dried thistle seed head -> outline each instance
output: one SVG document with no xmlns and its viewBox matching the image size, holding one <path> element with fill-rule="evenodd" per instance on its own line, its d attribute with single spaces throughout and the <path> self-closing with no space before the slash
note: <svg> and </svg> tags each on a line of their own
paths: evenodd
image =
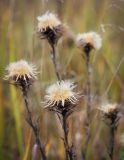
<svg viewBox="0 0 124 160">
<path fill-rule="evenodd" d="M 21 61 L 14 62 L 9 64 L 6 69 L 8 73 L 7 74 L 5 77 L 5 81 L 6 80 L 12 81 L 11 80 L 15 83 L 21 85 L 21 83 L 30 83 L 35 80 L 37 79 L 37 71 L 36 67 L 32 64 L 29 64 L 27 61 L 23 60 L 19 60 Z"/>
<path fill-rule="evenodd" d="M 103 114 L 105 117 L 106 118 L 110 119 L 112 121 L 110 122 L 115 122 L 117 119 L 119 115 L 118 113 L 119 113 L 118 105 L 116 104 L 108 104 L 104 105 L 98 108 Z"/>
<path fill-rule="evenodd" d="M 38 33 L 40 38 L 43 39 L 47 39 L 50 44 L 51 45 L 52 45 L 56 44 L 59 38 L 63 35 L 64 29 L 64 24 L 63 26 L 60 20 L 59 20 L 55 14 L 48 12 L 47 11 L 44 15 L 40 16 L 37 17 L 38 23 Z"/>
<path fill-rule="evenodd" d="M 52 110 L 56 111 L 60 113 L 64 112 L 62 111 L 68 112 L 76 105 L 80 97 L 79 93 L 75 92 L 74 89 L 76 87 L 73 82 L 67 80 L 65 81 L 58 81 L 54 84 L 50 86 L 46 89 L 45 103 L 45 107 L 47 107 Z"/>
<path fill-rule="evenodd" d="M 86 53 L 88 53 L 93 49 L 97 50 L 101 48 L 102 44 L 102 40 L 100 35 L 95 32 L 89 32 L 87 33 L 80 33 L 78 34 L 76 39 L 76 43 L 79 48 L 84 49 L 82 50 Z"/>
</svg>

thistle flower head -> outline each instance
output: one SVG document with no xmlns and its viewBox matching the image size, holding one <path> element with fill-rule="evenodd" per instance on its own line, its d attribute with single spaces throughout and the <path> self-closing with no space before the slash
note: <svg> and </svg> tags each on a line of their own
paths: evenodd
<svg viewBox="0 0 124 160">
<path fill-rule="evenodd" d="M 47 11 L 44 15 L 40 16 L 37 17 L 38 23 L 38 33 L 41 39 L 47 39 L 50 44 L 56 44 L 58 40 L 63 34 L 63 26 L 61 22 L 57 17 L 55 14 L 48 12 Z"/>
<path fill-rule="evenodd" d="M 37 77 L 37 73 L 36 69 L 37 70 L 35 66 L 31 64 L 30 65 L 27 61 L 23 60 L 19 60 L 21 61 L 14 62 L 9 64 L 6 69 L 8 73 L 7 74 L 5 77 L 5 80 L 11 80 L 9 81 L 13 80 L 16 84 L 17 83 L 21 85 L 21 83 L 25 83 L 23 82 L 27 83 L 31 82 L 31 81 L 36 79 Z"/>
<path fill-rule="evenodd" d="M 45 106 L 52 110 L 54 110 L 60 113 L 60 112 L 62 113 L 64 111 L 70 111 L 77 103 L 80 96 L 79 97 L 79 93 L 76 93 L 74 90 L 75 86 L 76 87 L 73 82 L 69 81 L 65 80 L 67 81 L 59 81 L 54 84 L 50 86 L 46 89 L 45 104 Z"/>
<path fill-rule="evenodd" d="M 118 106 L 117 104 L 107 104 L 105 105 L 104 105 L 99 108 L 98 109 L 102 112 L 106 119 L 107 118 L 111 120 L 111 122 L 115 122 L 117 118 L 119 115 L 118 116 L 119 111 Z"/>
<path fill-rule="evenodd" d="M 76 43 L 79 48 L 83 49 L 85 53 L 88 53 L 93 49 L 97 50 L 101 48 L 102 44 L 102 40 L 100 36 L 100 35 L 95 32 L 89 32 L 87 33 L 80 33 L 78 34 L 76 39 Z"/>
</svg>

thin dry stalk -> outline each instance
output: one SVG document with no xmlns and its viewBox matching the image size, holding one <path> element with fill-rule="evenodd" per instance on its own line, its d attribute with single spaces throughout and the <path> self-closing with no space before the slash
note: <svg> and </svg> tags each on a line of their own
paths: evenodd
<svg viewBox="0 0 124 160">
<path fill-rule="evenodd" d="M 68 115 L 65 111 L 65 113 L 63 112 L 64 113 L 59 114 L 61 113 L 57 113 L 58 118 L 62 127 L 64 135 L 62 139 L 64 143 L 65 155 L 65 160 L 77 160 L 77 157 L 73 148 L 73 145 L 70 146 L 69 143 L 68 136 L 69 130 L 68 121 L 67 123 Z"/>
<path fill-rule="evenodd" d="M 63 124 L 62 125 L 64 133 L 64 140 L 65 154 L 65 160 L 69 160 L 69 150 L 70 146 L 69 148 L 68 137 L 68 129 L 67 120 L 65 116 L 63 114 L 62 118 Z"/>
<path fill-rule="evenodd" d="M 86 115 L 85 125 L 86 131 L 86 137 L 85 144 L 84 148 L 82 152 L 82 156 L 83 160 L 87 159 L 86 158 L 86 157 L 88 146 L 90 139 L 91 135 L 90 126 L 90 118 L 91 104 L 91 76 L 90 61 L 90 55 L 88 54 L 86 54 L 86 62 L 87 76 L 87 100 Z"/>
<path fill-rule="evenodd" d="M 73 154 L 73 150 L 72 147 L 70 147 L 68 140 L 68 135 L 69 129 L 67 121 L 67 117 L 64 113 L 62 116 L 62 122 L 63 120 L 62 125 L 62 126 L 64 133 L 64 140 L 65 154 L 66 152 L 65 156 L 65 160 L 76 160 L 76 156 L 74 152 Z"/>
<path fill-rule="evenodd" d="M 42 159 L 42 160 L 46 160 L 47 159 L 45 153 L 44 147 L 41 142 L 40 135 L 40 131 L 38 123 L 34 123 L 32 119 L 32 115 L 30 109 L 29 110 L 28 96 L 27 95 L 28 91 L 28 87 L 22 86 L 22 91 L 25 104 L 25 108 L 27 113 L 26 118 L 27 123 L 29 124 L 33 131 L 35 136 L 36 142 L 36 143 L 38 146 L 41 153 Z"/>
<path fill-rule="evenodd" d="M 57 78 L 60 82 L 61 78 L 62 77 L 60 77 L 58 65 L 56 59 L 56 49 L 54 44 L 52 44 L 51 47 L 52 48 L 51 57 L 54 67 Z"/>
<path fill-rule="evenodd" d="M 114 153 L 115 141 L 115 137 L 118 125 L 118 122 L 120 118 L 117 112 L 115 112 L 115 115 L 114 113 L 112 117 L 111 115 L 111 124 L 109 124 L 110 128 L 110 139 L 109 143 L 108 152 L 110 159 L 111 160 L 115 159 L 114 158 Z"/>
<path fill-rule="evenodd" d="M 110 141 L 109 152 L 109 156 L 111 160 L 113 160 L 114 147 L 115 141 L 115 136 L 116 128 L 114 124 L 113 124 L 110 129 Z"/>
</svg>

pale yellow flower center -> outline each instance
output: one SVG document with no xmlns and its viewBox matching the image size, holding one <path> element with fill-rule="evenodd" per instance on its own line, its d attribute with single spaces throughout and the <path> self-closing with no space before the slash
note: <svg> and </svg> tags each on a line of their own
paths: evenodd
<svg viewBox="0 0 124 160">
<path fill-rule="evenodd" d="M 72 96 L 72 92 L 68 91 L 70 90 L 65 89 L 63 90 L 57 90 L 52 93 L 52 98 L 57 101 L 61 100 L 65 100 L 71 97 Z"/>
<path fill-rule="evenodd" d="M 26 67 L 21 67 L 19 68 L 13 68 L 13 70 L 11 72 L 12 75 L 24 75 L 29 74 L 29 69 Z"/>
<path fill-rule="evenodd" d="M 46 19 L 39 22 L 38 27 L 41 28 L 45 28 L 50 27 L 51 29 L 61 24 L 60 23 L 56 18 L 52 18 L 50 19 Z"/>
<path fill-rule="evenodd" d="M 94 45 L 94 41 L 92 36 L 89 35 L 89 37 L 88 35 L 86 39 L 87 43 L 91 43 L 89 44 Z"/>
</svg>

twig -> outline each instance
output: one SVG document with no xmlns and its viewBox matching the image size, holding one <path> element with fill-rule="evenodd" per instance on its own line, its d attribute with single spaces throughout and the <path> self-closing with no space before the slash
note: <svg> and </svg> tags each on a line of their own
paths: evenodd
<svg viewBox="0 0 124 160">
<path fill-rule="evenodd" d="M 34 124 L 33 119 L 32 121 L 32 116 L 31 112 L 29 108 L 28 99 L 27 93 L 28 89 L 28 85 L 26 88 L 26 86 L 22 86 L 23 98 L 24 98 L 25 106 L 27 114 L 27 115 L 26 119 L 28 124 L 29 124 L 33 131 L 35 136 L 36 142 L 36 143 L 38 146 L 41 153 L 42 159 L 42 160 L 46 160 L 46 158 L 45 151 L 40 139 L 39 130 L 38 124 Z"/>
</svg>

